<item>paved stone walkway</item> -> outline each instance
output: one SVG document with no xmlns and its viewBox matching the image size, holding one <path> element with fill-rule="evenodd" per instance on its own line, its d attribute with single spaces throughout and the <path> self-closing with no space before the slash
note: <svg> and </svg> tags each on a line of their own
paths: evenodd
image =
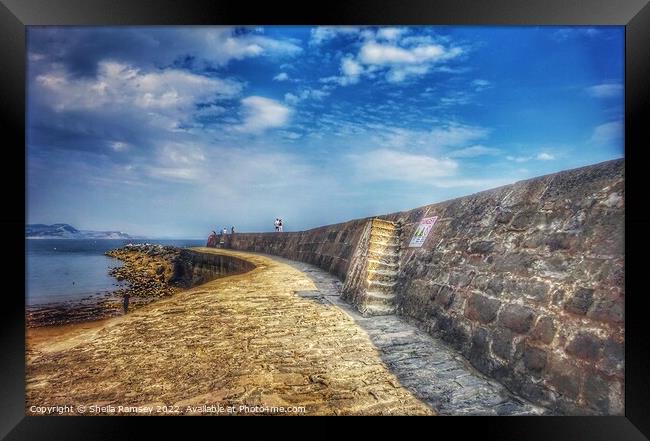
<svg viewBox="0 0 650 441">
<path fill-rule="evenodd" d="M 415 327 L 394 316 L 363 318 L 339 298 L 341 283 L 333 276 L 313 266 L 269 256 L 225 250 L 202 249 L 206 252 L 226 253 L 252 260 L 258 267 L 249 273 L 216 280 L 146 306 L 130 314 L 95 325 L 82 326 L 43 338 L 29 337 L 27 343 L 27 414 L 34 414 L 30 406 L 83 405 L 83 413 L 76 407 L 69 414 L 134 414 L 150 407 L 153 413 L 208 414 L 227 413 L 229 408 L 238 413 L 278 413 L 278 407 L 308 414 L 401 414 L 414 415 L 453 414 L 531 414 L 542 410 L 512 398 L 503 387 L 482 377 L 457 354 Z M 91 406 L 100 406 L 99 411 L 90 412 Z"/>
<path fill-rule="evenodd" d="M 62 333 L 37 336 L 42 330 L 34 330 L 27 342 L 26 412 L 30 415 L 38 413 L 31 406 L 74 406 L 67 414 L 134 414 L 151 409 L 153 414 L 215 414 L 229 413 L 229 408 L 240 414 L 279 413 L 278 409 L 307 414 L 434 415 L 434 411 L 405 388 L 383 362 L 379 353 L 363 330 L 340 309 L 297 296 L 296 291 L 316 291 L 313 281 L 299 270 L 268 257 L 224 250 L 202 249 L 206 252 L 226 253 L 251 260 L 258 268 L 245 274 L 218 279 L 145 306 L 129 314 L 97 325 L 86 324 Z"/>
<path fill-rule="evenodd" d="M 317 287 L 319 291 L 305 291 L 298 294 L 324 304 L 328 303 L 344 311 L 366 332 L 375 346 L 380 352 L 382 360 L 397 377 L 400 383 L 442 415 L 538 415 L 546 413 L 545 409 L 531 404 L 514 396 L 499 383 L 484 376 L 470 365 L 464 358 L 438 339 L 434 338 L 395 315 L 385 316 L 364 317 L 348 304 L 340 299 L 341 282 L 334 276 L 312 265 L 288 260 L 273 256 L 273 259 L 290 265 L 308 275 Z"/>
</svg>

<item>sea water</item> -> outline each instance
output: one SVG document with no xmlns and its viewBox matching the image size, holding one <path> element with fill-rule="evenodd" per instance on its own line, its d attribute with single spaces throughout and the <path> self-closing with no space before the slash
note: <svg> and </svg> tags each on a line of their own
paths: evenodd
<svg viewBox="0 0 650 441">
<path fill-rule="evenodd" d="M 91 239 L 27 239 L 26 244 L 26 302 L 28 306 L 81 300 L 93 296 L 102 295 L 116 290 L 125 285 L 107 274 L 110 269 L 121 265 L 121 261 L 104 255 L 107 251 L 124 246 L 129 243 L 151 243 L 181 247 L 204 246 L 205 240 L 157 240 L 151 239 L 143 240 L 105 239 L 101 240 Z"/>
</svg>

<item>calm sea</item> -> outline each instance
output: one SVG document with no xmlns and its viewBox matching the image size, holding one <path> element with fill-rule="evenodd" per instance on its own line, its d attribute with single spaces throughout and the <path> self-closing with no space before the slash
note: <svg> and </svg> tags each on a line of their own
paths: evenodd
<svg viewBox="0 0 650 441">
<path fill-rule="evenodd" d="M 107 274 L 109 269 L 120 265 L 120 261 L 103 255 L 107 251 L 123 246 L 129 243 L 152 243 L 182 247 L 203 246 L 206 240 L 121 240 L 65 239 L 31 239 L 26 241 L 26 305 L 35 305 L 80 300 L 87 297 L 114 291 L 122 285 Z"/>
</svg>

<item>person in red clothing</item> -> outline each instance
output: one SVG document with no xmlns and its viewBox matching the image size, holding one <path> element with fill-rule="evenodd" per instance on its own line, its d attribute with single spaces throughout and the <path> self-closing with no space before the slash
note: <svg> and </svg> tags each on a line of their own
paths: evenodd
<svg viewBox="0 0 650 441">
<path fill-rule="evenodd" d="M 209 247 L 215 247 L 216 245 L 217 239 L 217 235 L 215 231 L 211 231 L 213 232 L 209 235 L 208 240 L 206 246 Z"/>
</svg>

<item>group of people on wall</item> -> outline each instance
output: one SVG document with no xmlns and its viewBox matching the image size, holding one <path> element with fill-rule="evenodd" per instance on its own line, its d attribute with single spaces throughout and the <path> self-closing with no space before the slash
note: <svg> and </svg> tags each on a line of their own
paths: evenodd
<svg viewBox="0 0 650 441">
<path fill-rule="evenodd" d="M 225 242 L 226 235 L 228 234 L 228 230 L 225 226 L 218 235 L 214 230 L 209 234 L 206 246 L 209 247 L 213 247 L 222 246 Z M 276 232 L 283 232 L 283 219 L 277 217 L 274 222 L 274 227 Z M 230 230 L 230 234 L 233 235 L 235 234 L 235 228 L 233 225 Z"/>
<path fill-rule="evenodd" d="M 228 233 L 227 229 L 225 226 L 218 235 L 214 229 L 208 237 L 206 247 L 216 247 L 225 243 L 225 238 Z M 231 228 L 231 234 L 235 234 L 235 228 L 233 225 Z"/>
</svg>

